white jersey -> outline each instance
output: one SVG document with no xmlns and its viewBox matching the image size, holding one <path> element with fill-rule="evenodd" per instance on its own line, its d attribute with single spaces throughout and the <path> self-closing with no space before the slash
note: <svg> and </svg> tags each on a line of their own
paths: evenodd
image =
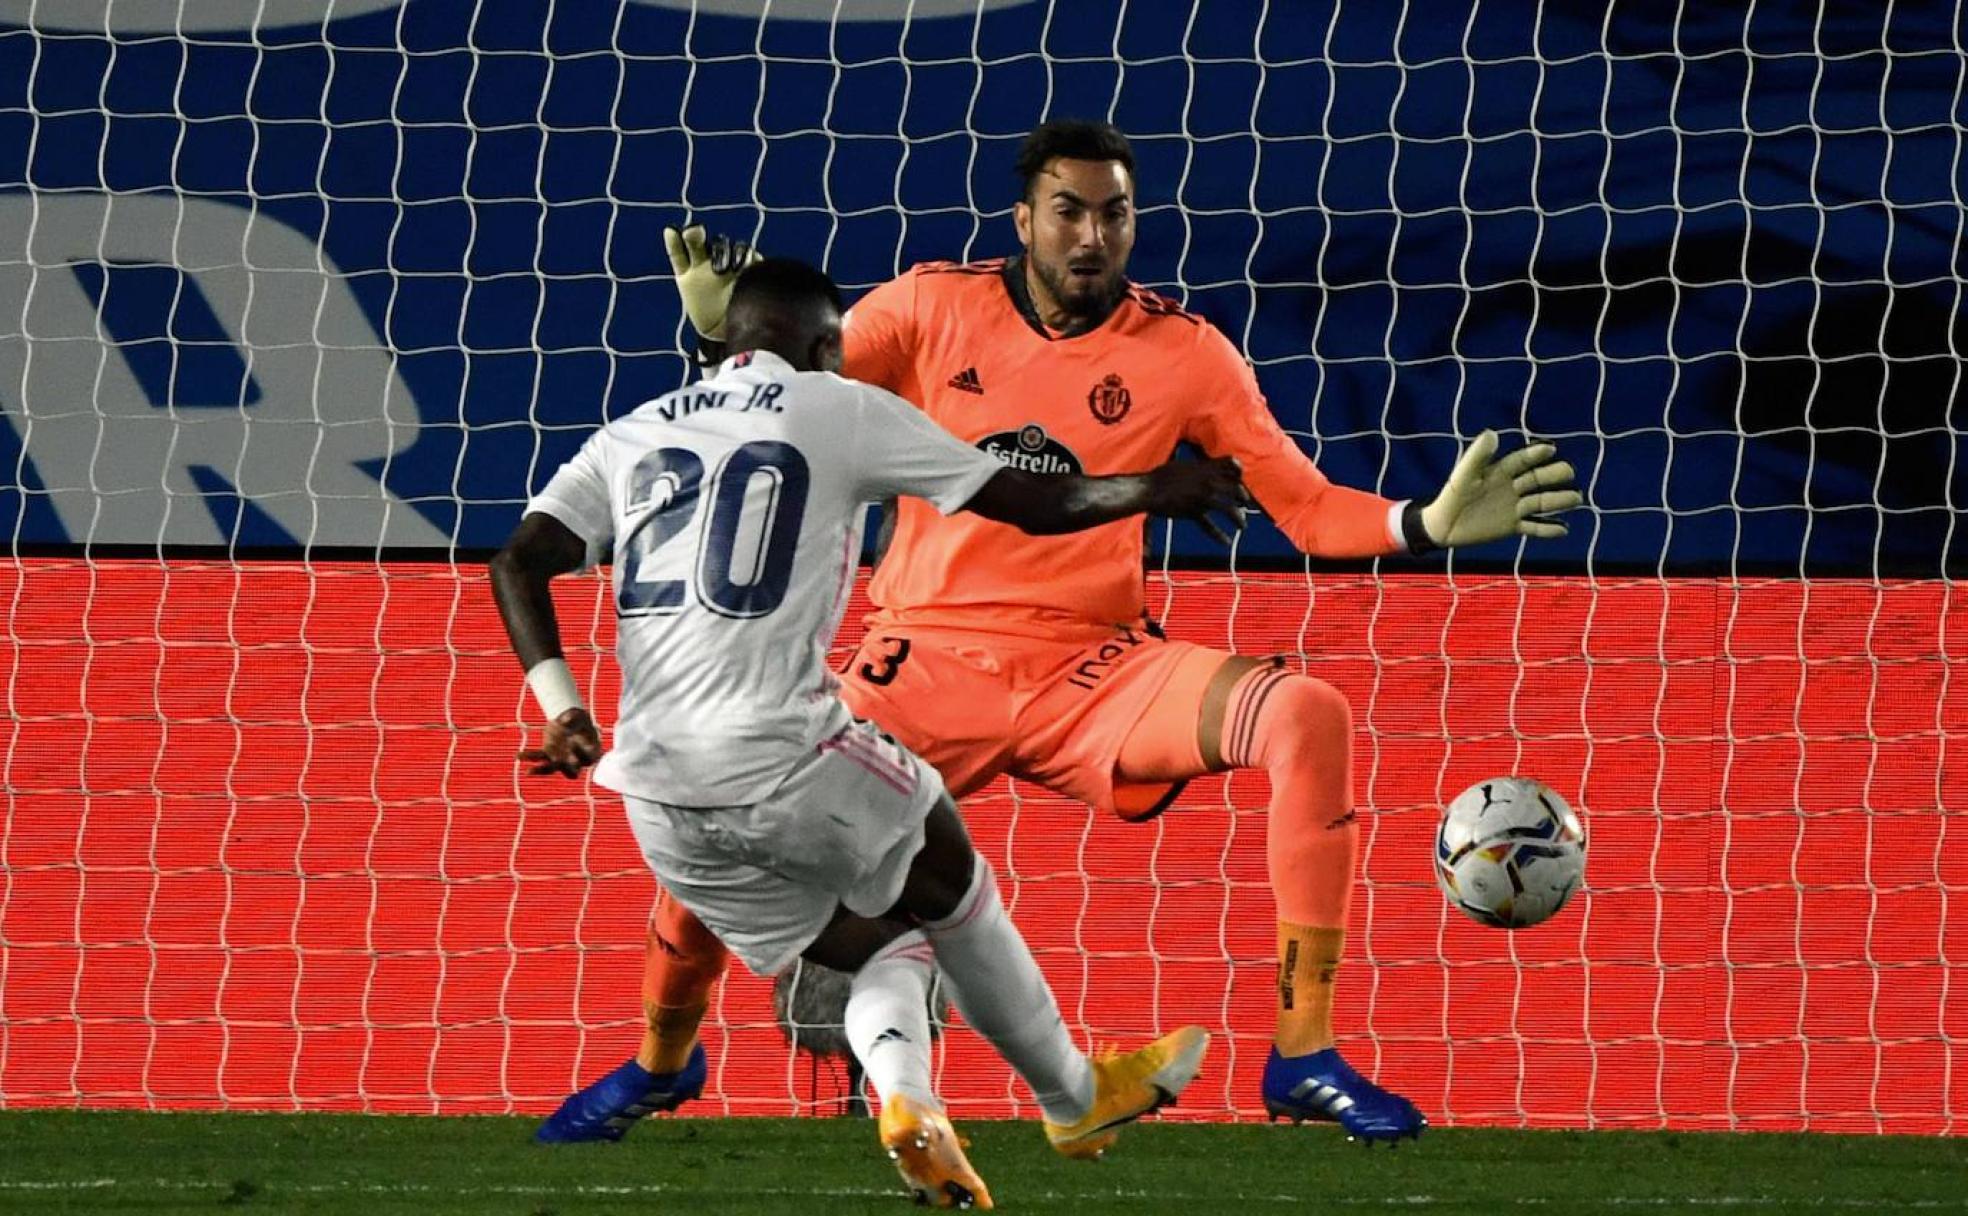
<svg viewBox="0 0 1968 1216">
<path fill-rule="evenodd" d="M 588 543 L 588 565 L 612 557 L 622 691 L 613 745 L 595 772 L 598 783 L 625 794 L 678 806 L 733 806 L 759 801 L 847 715 L 826 660 L 857 567 L 865 505 L 902 494 L 925 498 L 946 515 L 964 505 L 1003 465 L 951 436 L 899 396 L 828 373 L 798 372 L 775 354 L 757 350 L 728 359 L 711 378 L 651 401 L 597 431 L 526 508 L 552 515 Z"/>
</svg>

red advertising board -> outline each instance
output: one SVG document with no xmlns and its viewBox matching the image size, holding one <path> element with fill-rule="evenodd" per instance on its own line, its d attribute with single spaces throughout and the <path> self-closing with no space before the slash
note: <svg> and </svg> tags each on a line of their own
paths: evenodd
<svg viewBox="0 0 1968 1216">
<path fill-rule="evenodd" d="M 1150 601 L 1173 635 L 1252 653 L 1291 652 L 1352 698 L 1366 850 L 1338 1015 L 1349 1053 L 1440 1121 L 1529 1125 L 1961 1130 L 1968 1106 L 1968 600 L 1947 583 L 1179 573 L 1150 580 Z M 641 933 L 652 889 L 615 802 L 586 785 L 517 775 L 528 705 L 479 569 L 438 564 L 40 561 L 0 567 L 8 623 L 0 659 L 9 699 L 0 859 L 0 1104 L 539 1113 L 635 1045 Z M 1273 915 L 1264 871 L 1264 777 L 1197 781 L 1169 816 L 1124 826 L 1031 787 L 997 783 L 964 808 L 1072 1022 L 1093 1045 L 1200 1021 L 1220 1038 L 1178 1116 L 1251 1118 L 1271 1020 Z M 1465 921 L 1437 895 L 1428 860 L 1438 806 L 1469 782 L 1511 771 L 1543 778 L 1582 809 L 1590 836 L 1587 892 L 1547 926 L 1510 935 Z M 703 1112 L 791 1114 L 816 1096 L 807 1064 L 785 1050 L 763 980 L 729 980 L 707 1036 L 715 1069 Z M 559 588 L 563 636 L 597 706 L 613 702 L 612 616 L 602 583 L 584 577 Z M 946 1039 L 942 1084 L 962 1115 L 1034 1113 L 1006 1072 L 968 1032 Z M 841 641 L 858 636 L 858 599 Z"/>
</svg>

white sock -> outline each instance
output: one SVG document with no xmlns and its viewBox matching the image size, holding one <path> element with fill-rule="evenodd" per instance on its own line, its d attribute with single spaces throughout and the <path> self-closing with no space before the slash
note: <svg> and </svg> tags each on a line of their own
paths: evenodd
<svg viewBox="0 0 1968 1216">
<path fill-rule="evenodd" d="M 844 1017 L 845 1033 L 884 1107 L 897 1094 L 939 1110 L 943 1107 L 933 1091 L 927 998 L 934 966 L 933 953 L 920 932 L 907 933 L 876 953 L 853 977 Z"/>
<path fill-rule="evenodd" d="M 1095 1082 L 1090 1062 L 1069 1036 L 1055 998 L 1025 942 L 1005 912 L 991 868 L 980 855 L 976 859 L 970 888 L 950 918 L 923 926 L 951 992 L 953 1002 L 968 1023 L 985 1037 L 1030 1086 L 1047 1119 L 1055 1123 L 1075 1123 L 1092 1108 Z"/>
</svg>

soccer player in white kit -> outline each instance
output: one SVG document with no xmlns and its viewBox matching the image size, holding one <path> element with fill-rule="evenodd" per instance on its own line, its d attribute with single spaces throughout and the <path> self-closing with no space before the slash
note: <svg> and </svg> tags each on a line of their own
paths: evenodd
<svg viewBox="0 0 1968 1216">
<path fill-rule="evenodd" d="M 536 772 L 574 776 L 597 759 L 596 783 L 622 794 L 633 832 L 656 878 L 757 974 L 772 976 L 799 957 L 855 974 L 846 1016 L 847 1036 L 883 1103 L 879 1136 L 918 1199 L 941 1206 L 992 1206 L 932 1089 L 923 968 L 906 963 L 932 950 L 959 1009 L 1033 1088 L 1052 1144 L 1067 1156 L 1098 1156 L 1123 1124 L 1172 1099 L 1198 1072 L 1208 1035 L 1189 1026 L 1130 1055 L 1091 1060 L 1073 1046 L 1054 997 L 1000 901 L 990 866 L 974 851 L 936 770 L 845 709 L 825 660 L 857 566 L 866 504 L 906 494 L 1038 532 L 1073 531 L 1145 512 L 1200 519 L 1217 509 L 1240 521 L 1243 495 L 1234 461 L 1180 462 L 1135 476 L 1040 478 L 964 444 L 890 392 L 839 378 L 841 297 L 826 275 L 795 260 L 766 259 L 740 276 L 726 320 L 731 357 L 708 379 L 651 401 L 599 430 L 530 503 L 518 529 L 492 563 L 493 589 L 517 655 L 548 721 L 542 747 L 522 753 Z M 562 656 L 548 585 L 551 577 L 612 558 L 623 693 L 613 747 L 606 753 Z"/>
</svg>

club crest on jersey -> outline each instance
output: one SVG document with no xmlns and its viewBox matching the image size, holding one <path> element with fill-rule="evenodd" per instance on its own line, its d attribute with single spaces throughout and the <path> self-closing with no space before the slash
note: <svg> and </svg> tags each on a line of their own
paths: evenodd
<svg viewBox="0 0 1968 1216">
<path fill-rule="evenodd" d="M 1082 473 L 1082 466 L 1076 454 L 1064 445 L 1049 436 L 1041 425 L 1028 423 L 1015 431 L 1006 431 L 985 436 L 977 441 L 978 447 L 1007 466 L 1020 471 L 1043 474 Z"/>
<path fill-rule="evenodd" d="M 1110 425 L 1118 423 L 1126 416 L 1131 407 L 1131 394 L 1118 374 L 1109 373 L 1088 392 L 1088 405 L 1093 415 L 1101 424 Z"/>
</svg>

